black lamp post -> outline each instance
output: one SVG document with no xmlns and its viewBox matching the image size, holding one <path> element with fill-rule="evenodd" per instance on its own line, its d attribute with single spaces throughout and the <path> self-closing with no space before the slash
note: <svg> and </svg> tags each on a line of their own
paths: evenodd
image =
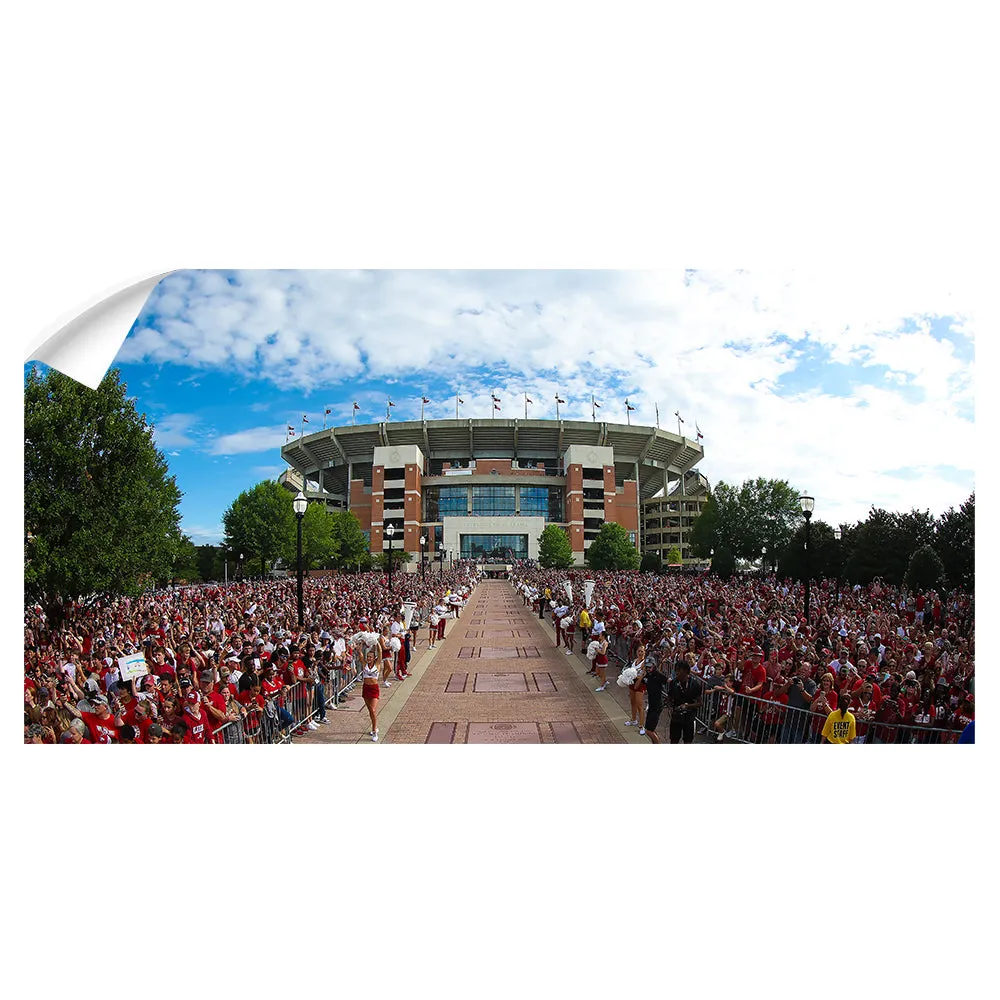
<svg viewBox="0 0 1000 1000">
<path fill-rule="evenodd" d="M 841 548 L 840 544 L 842 536 L 842 530 L 838 527 L 833 530 L 834 537 L 837 544 L 835 560 L 836 562 L 836 593 L 837 603 L 839 606 L 839 602 L 841 579 Z"/>
<path fill-rule="evenodd" d="M 425 547 L 427 543 L 427 535 L 425 534 L 420 536 L 419 540 L 421 548 L 421 576 L 422 582 L 425 578 L 425 566 L 426 562 L 425 557 Z"/>
<path fill-rule="evenodd" d="M 815 500 L 812 496 L 802 495 L 799 499 L 801 509 L 806 520 L 805 559 L 805 619 L 808 628 L 810 617 L 810 567 L 809 563 L 810 549 L 810 532 L 811 518 L 815 504 Z"/>
<path fill-rule="evenodd" d="M 300 489 L 293 501 L 293 507 L 297 522 L 297 596 L 298 626 L 302 629 L 304 622 L 303 585 L 302 542 L 302 529 L 303 519 L 307 506 L 307 500 Z"/>
<path fill-rule="evenodd" d="M 761 550 L 761 576 L 763 580 L 766 572 L 766 561 L 767 547 L 763 546 Z"/>
<path fill-rule="evenodd" d="M 443 577 L 443 571 L 444 561 L 447 554 L 445 550 L 441 550 L 440 553 L 439 576 Z"/>
<path fill-rule="evenodd" d="M 388 558 L 388 589 L 392 591 L 392 557 L 393 553 L 392 548 L 392 541 L 395 531 L 394 526 L 390 524 L 385 527 L 385 533 L 389 541 Z"/>
</svg>

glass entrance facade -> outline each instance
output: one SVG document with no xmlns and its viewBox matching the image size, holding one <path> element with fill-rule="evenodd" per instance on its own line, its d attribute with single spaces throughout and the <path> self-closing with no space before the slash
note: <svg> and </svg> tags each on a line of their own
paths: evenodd
<svg viewBox="0 0 1000 1000">
<path fill-rule="evenodd" d="M 528 558 L 528 534 L 460 534 L 461 558 L 466 559 L 481 559 L 503 561 Z"/>
</svg>

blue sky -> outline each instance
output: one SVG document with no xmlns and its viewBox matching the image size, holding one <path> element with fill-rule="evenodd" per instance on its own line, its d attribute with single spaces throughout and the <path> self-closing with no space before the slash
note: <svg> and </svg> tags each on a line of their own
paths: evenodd
<svg viewBox="0 0 1000 1000">
<path fill-rule="evenodd" d="M 502 416 L 524 416 L 523 392 L 532 398 L 529 417 L 555 418 L 554 393 L 567 400 L 562 416 L 589 419 L 591 392 L 601 404 L 599 417 L 624 422 L 626 396 L 637 408 L 632 422 L 652 424 L 657 403 L 662 427 L 675 430 L 678 409 L 689 437 L 700 424 L 707 454 L 700 468 L 713 482 L 763 475 L 784 478 L 817 496 L 817 517 L 834 521 L 863 518 L 872 504 L 892 509 L 927 508 L 936 513 L 960 502 L 974 489 L 973 445 L 975 316 L 945 286 L 878 275 L 824 276 L 771 272 L 677 270 L 672 272 L 556 271 L 201 271 L 175 272 L 155 289 L 116 358 L 131 394 L 156 427 L 156 437 L 183 492 L 182 525 L 197 543 L 220 541 L 223 510 L 242 489 L 280 472 L 285 424 L 320 430 L 328 406 L 330 424 L 350 422 L 353 400 L 360 402 L 359 422 L 384 419 L 386 396 L 394 399 L 393 420 L 419 418 L 421 393 L 429 396 L 428 418 L 455 416 L 455 391 L 462 391 L 464 417 L 489 417 L 491 390 L 502 396 Z"/>
</svg>

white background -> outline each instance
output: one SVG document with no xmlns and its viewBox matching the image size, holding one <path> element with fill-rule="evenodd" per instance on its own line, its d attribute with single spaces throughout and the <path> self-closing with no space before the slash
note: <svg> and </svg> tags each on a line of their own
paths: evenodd
<svg viewBox="0 0 1000 1000">
<path fill-rule="evenodd" d="M 0 66 L 6 99 L 3 226 L 8 500 L 4 632 L 12 643 L 20 632 L 18 516 L 22 361 L 38 334 L 114 285 L 177 267 L 794 266 L 946 271 L 967 287 L 993 271 L 997 228 L 993 33 L 979 4 L 465 4 L 359 5 L 174 3 L 161 6 L 95 2 L 22 4 L 6 16 Z M 5 670 L 6 876 L 12 994 L 219 993 L 244 997 L 308 993 L 591 996 L 673 990 L 787 996 L 831 988 L 881 998 L 905 982 L 928 994 L 982 992 L 984 920 L 996 866 L 978 848 L 992 832 L 990 621 L 980 630 L 980 746 L 973 750 L 881 748 L 830 755 L 826 750 L 594 747 L 568 749 L 391 747 L 151 752 L 28 751 L 19 745 L 19 664 Z M 979 484 L 981 551 L 996 553 L 991 478 Z M 996 455 L 990 391 L 983 394 L 984 455 Z M 992 343 L 977 344 L 991 373 Z"/>
</svg>

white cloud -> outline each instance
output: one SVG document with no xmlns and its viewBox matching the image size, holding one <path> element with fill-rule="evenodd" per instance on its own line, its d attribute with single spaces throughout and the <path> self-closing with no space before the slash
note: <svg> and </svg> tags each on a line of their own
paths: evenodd
<svg viewBox="0 0 1000 1000">
<path fill-rule="evenodd" d="M 241 431 L 220 436 L 210 441 L 207 449 L 210 454 L 228 456 L 239 454 L 269 451 L 276 453 L 284 443 L 286 430 L 285 425 L 273 426 L 256 427 Z"/>
<path fill-rule="evenodd" d="M 194 445 L 197 441 L 187 433 L 202 419 L 196 414 L 177 413 L 179 414 L 167 414 L 155 421 L 154 425 L 153 436 L 156 445 L 160 450 L 171 449 L 179 449 Z"/>
<path fill-rule="evenodd" d="M 952 316 L 954 334 L 974 340 L 987 312 L 970 285 L 937 274 L 845 273 L 821 275 L 771 272 L 411 272 L 250 272 L 237 272 L 235 285 L 213 272 L 184 272 L 164 280 L 147 309 L 163 333 L 141 328 L 125 343 L 120 358 L 212 367 L 304 392 L 341 385 L 331 422 L 350 422 L 352 398 L 362 403 L 361 419 L 383 419 L 386 397 L 366 379 L 399 379 L 394 420 L 418 417 L 421 381 L 444 374 L 466 399 L 462 417 L 489 417 L 491 389 L 502 395 L 502 416 L 524 416 L 523 391 L 535 400 L 528 417 L 553 418 L 555 392 L 567 399 L 563 417 L 589 419 L 591 391 L 601 403 L 600 419 L 625 422 L 624 397 L 638 406 L 632 422 L 652 424 L 658 402 L 661 426 L 674 430 L 673 411 L 679 409 L 692 436 L 696 420 L 706 435 L 704 472 L 714 481 L 760 474 L 782 476 L 822 497 L 827 510 L 863 517 L 869 506 L 935 506 L 934 501 L 959 502 L 963 490 L 925 470 L 917 480 L 894 480 L 883 470 L 939 463 L 970 471 L 975 468 L 968 410 L 974 391 L 974 367 L 959 357 L 952 342 L 931 335 L 928 317 Z M 795 395 L 777 393 L 782 375 L 799 375 L 804 353 L 788 341 L 815 345 L 858 374 L 847 399 L 827 392 L 815 372 Z M 284 424 L 226 434 L 208 444 L 215 456 L 277 450 L 284 440 Z M 454 395 L 428 404 L 427 417 L 452 417 Z M 307 405 L 313 430 L 322 425 L 322 403 Z M 300 414 L 288 419 L 298 430 Z"/>
<path fill-rule="evenodd" d="M 281 465 L 262 465 L 253 467 L 251 471 L 255 474 L 261 476 L 271 479 L 275 479 L 289 467 Z"/>
<path fill-rule="evenodd" d="M 189 524 L 185 522 L 181 526 L 181 531 L 188 536 L 195 545 L 210 544 L 220 544 L 225 534 L 224 526 L 220 523 L 206 526 L 205 525 Z"/>
</svg>

